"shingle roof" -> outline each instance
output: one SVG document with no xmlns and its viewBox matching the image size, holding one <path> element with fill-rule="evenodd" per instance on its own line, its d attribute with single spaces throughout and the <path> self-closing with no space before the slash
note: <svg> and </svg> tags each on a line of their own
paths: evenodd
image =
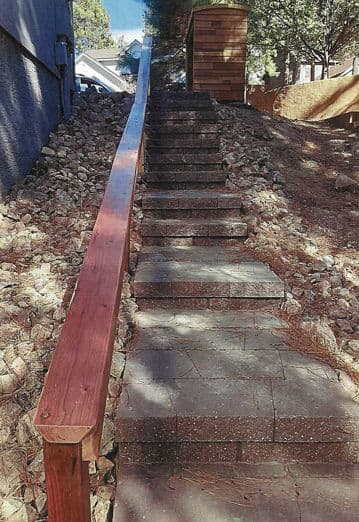
<svg viewBox="0 0 359 522">
<path fill-rule="evenodd" d="M 114 48 L 98 49 L 87 50 L 86 53 L 87 55 L 96 60 L 111 59 L 118 59 L 122 53 L 122 52 L 119 48 L 115 47 Z"/>
<path fill-rule="evenodd" d="M 340 65 L 329 67 L 329 75 L 330 77 L 334 77 L 339 75 L 345 72 L 353 67 L 353 62 L 354 58 L 349 58 L 341 63 Z"/>
<path fill-rule="evenodd" d="M 113 60 L 117 59 L 124 53 L 124 49 L 120 49 L 116 47 L 111 47 L 113 48 L 97 49 L 87 50 L 86 53 L 87 55 L 96 60 Z M 126 46 L 125 50 L 129 50 L 135 45 L 143 45 L 136 39 Z"/>
</svg>

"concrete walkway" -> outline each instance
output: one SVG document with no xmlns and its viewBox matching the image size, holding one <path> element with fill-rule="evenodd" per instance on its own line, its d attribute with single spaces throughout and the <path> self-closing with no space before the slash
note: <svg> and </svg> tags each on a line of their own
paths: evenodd
<svg viewBox="0 0 359 522">
<path fill-rule="evenodd" d="M 128 350 L 117 422 L 120 466 L 115 521 L 204 521 L 355 520 L 355 507 L 359 506 L 357 468 L 359 441 L 359 409 L 330 366 L 290 350 L 286 342 L 287 325 L 274 314 L 285 295 L 283 282 L 268 267 L 251 257 L 242 245 L 248 229 L 241 218 L 241 198 L 225 189 L 214 110 L 205 95 L 177 95 L 175 100 L 164 94 L 152 97 L 151 128 L 147 161 L 148 190 L 143 197 L 144 220 L 142 226 L 143 246 L 133 286 L 140 310 L 137 316 L 137 328 Z"/>
</svg>

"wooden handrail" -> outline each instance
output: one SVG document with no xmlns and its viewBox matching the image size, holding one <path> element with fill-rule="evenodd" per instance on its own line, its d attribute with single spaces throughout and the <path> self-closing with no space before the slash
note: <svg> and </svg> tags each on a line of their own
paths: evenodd
<svg viewBox="0 0 359 522">
<path fill-rule="evenodd" d="M 135 181 L 140 166 L 149 83 L 152 39 L 145 36 L 142 49 L 135 100 L 116 154 L 104 196 L 79 276 L 75 292 L 53 356 L 38 405 L 34 423 L 44 440 L 45 469 L 48 500 L 49 520 L 63 522 L 90 521 L 88 461 L 98 458 L 111 362 L 124 273 L 128 263 L 130 228 Z"/>
</svg>

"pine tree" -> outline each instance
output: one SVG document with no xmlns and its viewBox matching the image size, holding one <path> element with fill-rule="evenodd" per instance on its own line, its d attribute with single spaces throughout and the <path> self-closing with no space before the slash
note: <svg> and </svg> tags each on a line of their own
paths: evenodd
<svg viewBox="0 0 359 522">
<path fill-rule="evenodd" d="M 74 22 L 75 46 L 77 51 L 82 52 L 89 49 L 114 47 L 115 43 L 110 33 L 110 20 L 101 0 L 74 0 Z"/>
</svg>

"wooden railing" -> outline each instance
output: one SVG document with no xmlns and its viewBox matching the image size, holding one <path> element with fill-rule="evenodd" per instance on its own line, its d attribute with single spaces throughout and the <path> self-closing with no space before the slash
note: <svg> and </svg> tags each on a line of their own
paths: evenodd
<svg viewBox="0 0 359 522">
<path fill-rule="evenodd" d="M 111 362 L 124 273 L 128 264 L 131 216 L 135 183 L 138 170 L 141 165 L 145 115 L 148 95 L 151 54 L 151 37 L 144 37 L 135 101 L 113 163 L 112 169 L 90 242 L 79 276 L 76 289 L 51 362 L 37 409 L 34 425 L 43 437 L 44 445 L 44 457 L 48 506 L 48 521 L 53 522 L 90 522 L 89 461 L 98 459 Z"/>
</svg>

